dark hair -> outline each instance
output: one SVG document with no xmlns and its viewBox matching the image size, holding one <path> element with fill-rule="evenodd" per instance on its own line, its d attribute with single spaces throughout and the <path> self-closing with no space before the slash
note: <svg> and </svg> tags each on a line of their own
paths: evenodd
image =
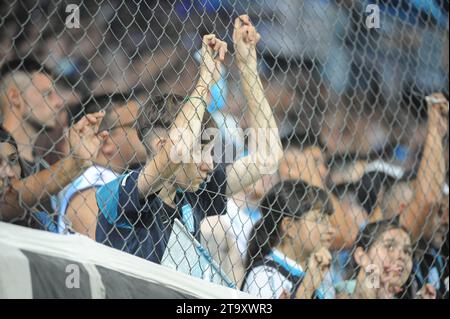
<svg viewBox="0 0 450 319">
<path fill-rule="evenodd" d="M 14 147 L 17 151 L 17 144 L 15 140 L 10 134 L 10 133 L 5 130 L 1 127 L 0 128 L 0 143 L 8 143 L 14 146 Z"/>
<path fill-rule="evenodd" d="M 360 180 L 355 185 L 355 189 L 359 204 L 364 208 L 368 215 L 372 214 L 376 208 L 378 196 L 383 186 L 387 192 L 394 184 L 398 180 L 393 177 L 389 175 L 382 172 L 370 172 L 364 174 Z"/>
<path fill-rule="evenodd" d="M 18 154 L 18 149 L 17 144 L 15 140 L 10 133 L 0 126 L 0 143 L 7 143 L 11 144 L 16 150 Z M 21 169 L 21 176 L 22 178 L 25 177 L 25 172 L 22 161 L 23 160 L 19 159 L 19 165 Z"/>
<path fill-rule="evenodd" d="M 129 92 L 119 92 L 115 93 L 107 93 L 98 95 L 94 95 L 86 97 L 82 102 L 73 108 L 70 115 L 72 124 L 78 122 L 83 116 L 101 111 L 105 111 L 105 116 L 103 120 L 101 125 L 100 130 L 104 130 L 109 129 L 115 124 L 111 115 L 114 115 L 114 109 L 122 106 L 129 102 L 132 98 L 132 94 Z"/>
<path fill-rule="evenodd" d="M 364 226 L 359 232 L 355 241 L 354 246 L 351 252 L 352 254 L 351 263 L 352 273 L 351 277 L 355 279 L 360 269 L 353 256 L 357 248 L 360 247 L 367 253 L 374 243 L 386 232 L 392 229 L 400 229 L 404 231 L 409 235 L 408 230 L 404 226 L 400 224 L 399 217 L 397 216 L 391 219 L 386 219 L 370 223 Z"/>
<path fill-rule="evenodd" d="M 254 225 L 250 238 L 247 255 L 246 266 L 249 267 L 255 262 L 264 258 L 282 240 L 281 225 L 283 218 L 288 217 L 298 219 L 308 212 L 314 209 L 320 209 L 323 214 L 332 215 L 334 211 L 327 192 L 317 187 L 310 185 L 303 181 L 299 180 L 287 180 L 277 184 L 265 195 L 260 204 L 263 217 Z"/>
<path fill-rule="evenodd" d="M 3 64 L 0 70 L 0 82 L 6 76 L 12 73 L 20 71 L 30 74 L 38 72 L 39 73 L 43 73 L 53 77 L 53 72 L 48 68 L 44 65 L 40 63 L 36 60 L 32 58 L 26 58 L 22 59 L 17 59 L 11 60 Z"/>
<path fill-rule="evenodd" d="M 175 94 L 164 94 L 150 99 L 141 109 L 137 121 L 137 130 L 139 139 L 143 142 L 151 130 L 158 128 L 168 130 L 171 126 L 177 115 L 186 101 L 185 97 Z M 202 131 L 208 128 L 217 128 L 216 123 L 207 110 L 205 113 L 202 122 Z"/>
</svg>

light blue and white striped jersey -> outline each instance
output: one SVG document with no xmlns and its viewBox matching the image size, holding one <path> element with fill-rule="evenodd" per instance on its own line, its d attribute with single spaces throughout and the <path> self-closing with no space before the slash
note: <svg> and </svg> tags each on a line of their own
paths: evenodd
<svg viewBox="0 0 450 319">
<path fill-rule="evenodd" d="M 94 165 L 90 167 L 81 175 L 76 179 L 65 187 L 56 197 L 53 197 L 52 205 L 58 215 L 58 233 L 68 233 L 67 225 L 69 224 L 65 217 L 66 211 L 71 199 L 78 193 L 79 193 L 93 187 L 99 187 L 104 185 L 117 178 L 118 175 L 114 172 L 108 169 L 98 165 Z"/>
</svg>

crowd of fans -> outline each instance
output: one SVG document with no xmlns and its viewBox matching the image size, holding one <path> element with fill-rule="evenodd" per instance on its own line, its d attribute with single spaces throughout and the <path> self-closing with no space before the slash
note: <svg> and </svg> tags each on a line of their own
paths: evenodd
<svg viewBox="0 0 450 319">
<path fill-rule="evenodd" d="M 332 35 L 326 38 L 324 48 L 317 44 L 301 49 L 297 39 L 308 40 L 314 33 L 280 39 L 287 44 L 278 46 L 268 31 L 268 8 L 241 4 L 250 13 L 231 20 L 229 2 L 147 1 L 144 7 L 103 5 L 101 15 L 94 15 L 98 7 L 84 4 L 79 29 L 67 30 L 59 15 L 47 16 L 53 4 L 43 0 L 37 12 L 26 0 L 6 15 L 4 6 L 0 6 L 2 38 L 0 44 L 0 220 L 65 235 L 80 234 L 105 245 L 163 265 L 175 218 L 180 219 L 193 241 L 201 243 L 237 288 L 262 298 L 448 298 L 448 64 L 442 61 L 419 61 L 416 71 L 431 63 L 428 86 L 395 89 L 383 87 L 387 70 L 380 71 L 366 64 L 368 57 L 360 54 L 358 61 L 347 61 L 342 49 L 331 60 L 323 51 L 342 47 Z M 339 16 L 351 17 L 357 5 L 350 1 L 332 1 L 321 9 Z M 439 33 L 441 18 L 435 14 L 425 20 L 423 29 L 430 25 Z M 346 77 L 335 75 L 340 63 L 352 65 Z M 254 140 L 242 133 L 248 128 L 265 131 Z M 303 1 L 303 11 L 314 10 L 313 2 Z M 445 43 L 440 53 L 448 56 L 448 26 Z M 202 133 L 221 131 L 217 141 Z M 448 7 L 436 1 L 436 9 L 448 14 Z M 325 32 L 328 21 L 310 28 Z M 292 27 L 289 13 L 286 23 L 277 26 Z M 258 22 L 253 18 L 267 12 Z M 281 1 L 288 9 L 290 1 Z M 164 22 L 157 13 L 164 13 Z M 273 25 L 275 34 L 281 30 Z"/>
</svg>

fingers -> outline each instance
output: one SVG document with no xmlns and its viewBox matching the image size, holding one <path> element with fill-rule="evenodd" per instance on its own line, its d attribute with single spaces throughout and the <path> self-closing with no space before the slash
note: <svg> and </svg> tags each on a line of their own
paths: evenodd
<svg viewBox="0 0 450 319">
<path fill-rule="evenodd" d="M 315 258 L 318 264 L 320 265 L 322 263 L 323 259 L 323 258 L 320 253 L 316 253 L 315 256 Z"/>
<path fill-rule="evenodd" d="M 282 293 L 279 297 L 279 299 L 289 299 L 291 298 L 291 294 L 287 291 L 285 290 L 284 289 Z"/>
<path fill-rule="evenodd" d="M 417 292 L 416 297 L 416 298 L 421 299 L 436 299 L 437 294 L 434 286 L 430 284 L 427 284 L 421 288 L 419 292 Z"/>
<path fill-rule="evenodd" d="M 426 284 L 424 288 L 425 288 L 425 297 L 429 299 L 435 299 L 436 297 L 436 290 L 434 286 L 430 284 Z"/>
<path fill-rule="evenodd" d="M 227 52 L 227 48 L 225 47 L 221 47 L 219 50 L 219 59 L 220 61 L 224 61 L 226 52 Z"/>
<path fill-rule="evenodd" d="M 107 131 L 103 131 L 98 134 L 99 138 L 103 141 L 109 136 L 109 133 Z"/>
<path fill-rule="evenodd" d="M 224 61 L 226 53 L 228 52 L 227 43 L 216 38 L 215 34 L 204 35 L 203 40 L 204 44 L 206 45 L 209 50 L 210 54 L 213 54 L 213 58 L 217 58 L 215 56 L 216 54 L 219 61 Z"/>
<path fill-rule="evenodd" d="M 203 38 L 203 42 L 208 45 L 209 45 L 209 44 L 212 40 L 216 39 L 216 36 L 213 34 L 207 34 L 209 35 L 205 35 Z"/>
<path fill-rule="evenodd" d="M 245 43 L 255 44 L 258 43 L 261 38 L 260 34 L 257 32 L 248 15 L 242 15 L 235 19 L 234 27 L 233 38 L 235 42 L 239 40 L 243 39 Z"/>
<path fill-rule="evenodd" d="M 242 24 L 247 25 L 251 25 L 251 23 L 250 19 L 248 15 L 244 14 L 245 15 L 240 15 L 238 18 L 238 20 L 242 22 Z"/>
<path fill-rule="evenodd" d="M 442 93 L 435 93 L 425 98 L 429 106 L 434 107 L 440 109 L 441 113 L 444 115 L 448 115 L 449 104 L 448 101 Z"/>
<path fill-rule="evenodd" d="M 332 257 L 330 253 L 327 248 L 322 247 L 319 251 L 314 254 L 314 256 L 319 267 L 322 271 L 326 271 L 329 267 L 330 266 Z"/>
<path fill-rule="evenodd" d="M 101 122 L 105 115 L 104 111 L 88 114 L 82 117 L 73 127 L 77 132 L 81 131 L 89 125 L 94 126 L 99 126 Z"/>
</svg>

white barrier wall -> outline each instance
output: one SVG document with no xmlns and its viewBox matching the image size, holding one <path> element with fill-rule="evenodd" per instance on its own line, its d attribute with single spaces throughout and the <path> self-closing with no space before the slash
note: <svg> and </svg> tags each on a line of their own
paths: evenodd
<svg viewBox="0 0 450 319">
<path fill-rule="evenodd" d="M 97 243 L 84 236 L 76 235 L 65 236 L 31 229 L 0 222 L 0 298 L 161 298 L 193 298 L 246 299 L 252 297 L 241 292 L 206 282 L 183 274 Z"/>
</svg>

